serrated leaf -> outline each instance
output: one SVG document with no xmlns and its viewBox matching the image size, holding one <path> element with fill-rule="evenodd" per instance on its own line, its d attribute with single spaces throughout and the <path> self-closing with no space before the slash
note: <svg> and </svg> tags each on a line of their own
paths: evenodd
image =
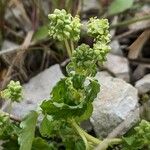
<svg viewBox="0 0 150 150">
<path fill-rule="evenodd" d="M 75 106 L 70 106 L 64 103 L 61 103 L 53 102 L 50 100 L 46 101 L 43 101 L 43 103 L 41 105 L 42 110 L 46 113 L 53 116 L 55 119 L 59 119 L 64 118 L 64 119 L 75 116 L 79 116 L 82 115 L 85 109 L 86 108 L 82 105 L 84 104 L 80 104 Z"/>
<path fill-rule="evenodd" d="M 54 121 L 51 116 L 46 115 L 42 121 L 40 125 L 40 129 L 39 127 L 40 132 L 43 137 L 50 137 L 54 128 L 53 129 Z"/>
<path fill-rule="evenodd" d="M 18 150 L 31 150 L 33 140 L 34 140 L 35 131 L 38 115 L 39 114 L 35 111 L 31 111 L 25 118 L 21 123 L 20 126 L 22 129 L 18 139 L 19 145 L 20 143 L 20 149 Z"/>
<path fill-rule="evenodd" d="M 86 101 L 93 102 L 95 98 L 96 98 L 98 93 L 100 90 L 100 86 L 97 80 L 91 78 L 90 80 L 90 84 L 86 87 L 86 93 L 87 93 L 86 97 Z"/>
<path fill-rule="evenodd" d="M 35 138 L 32 145 L 32 149 L 30 150 L 55 150 L 55 148 L 52 144 L 48 144 L 48 142 L 47 142 L 43 139 L 39 137 L 37 138 Z"/>
<path fill-rule="evenodd" d="M 113 15 L 119 13 L 120 13 L 132 7 L 134 0 L 114 0 L 111 4 L 108 9 L 108 13 L 109 15 Z"/>
<path fill-rule="evenodd" d="M 90 103 L 88 103 L 84 113 L 83 115 L 76 117 L 76 120 L 79 122 L 86 120 L 89 118 L 90 118 L 91 114 L 92 116 L 93 109 L 93 105 Z"/>
<path fill-rule="evenodd" d="M 58 82 L 51 92 L 51 100 L 45 101 L 41 104 L 41 107 L 44 113 L 51 115 L 55 118 L 53 119 L 63 118 L 65 119 L 75 117 L 79 117 L 83 115 L 85 113 L 84 117 L 80 117 L 83 118 L 88 118 L 91 113 L 92 108 L 91 104 L 96 97 L 98 92 L 99 92 L 100 87 L 97 80 L 92 79 L 94 78 L 89 78 L 86 80 L 85 81 L 85 76 L 81 75 L 75 75 L 72 77 L 65 78 Z M 80 83 L 77 87 L 77 82 L 78 84 L 80 81 Z M 87 110 L 87 114 L 86 112 Z"/>
</svg>

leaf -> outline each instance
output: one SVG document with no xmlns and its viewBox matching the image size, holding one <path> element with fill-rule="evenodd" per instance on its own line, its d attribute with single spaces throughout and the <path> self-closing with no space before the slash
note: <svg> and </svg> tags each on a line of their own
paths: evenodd
<svg viewBox="0 0 150 150">
<path fill-rule="evenodd" d="M 89 119 L 92 114 L 93 110 L 93 106 L 90 102 L 89 104 L 88 102 L 87 107 L 85 110 L 84 114 L 80 116 L 77 116 L 76 119 L 79 123 L 80 122 L 88 119 L 88 117 Z"/>
<path fill-rule="evenodd" d="M 20 149 L 18 150 L 31 150 L 32 144 L 32 143 L 34 139 L 36 124 L 38 116 L 38 113 L 35 111 L 31 111 L 25 118 L 21 123 L 20 126 L 22 129 L 18 139 L 19 145 L 20 143 Z"/>
<path fill-rule="evenodd" d="M 54 126 L 54 121 L 51 116 L 47 115 L 46 115 L 42 121 L 39 129 L 42 136 L 45 137 L 50 137 L 52 133 L 52 132 L 54 129 L 53 124 Z"/>
<path fill-rule="evenodd" d="M 114 0 L 111 4 L 108 9 L 108 13 L 109 15 L 113 15 L 119 13 L 120 13 L 132 7 L 134 0 Z"/>
<path fill-rule="evenodd" d="M 74 106 L 70 106 L 64 103 L 61 103 L 53 102 L 50 100 L 46 101 L 43 101 L 43 103 L 41 105 L 42 110 L 46 113 L 53 116 L 55 120 L 56 119 L 66 119 L 70 117 L 73 117 L 82 115 L 85 110 L 85 108 L 82 103 L 79 105 Z"/>
<path fill-rule="evenodd" d="M 95 98 L 96 98 L 98 93 L 100 90 L 100 86 L 97 80 L 96 80 L 92 78 L 90 78 L 90 83 L 86 88 L 86 93 L 87 93 L 86 97 L 86 101 L 93 102 Z"/>
<path fill-rule="evenodd" d="M 48 144 L 48 142 L 47 142 L 43 139 L 39 137 L 37 138 L 35 138 L 32 145 L 32 149 L 30 150 L 54 150 L 55 149 L 53 145 L 52 144 Z"/>
<path fill-rule="evenodd" d="M 48 35 L 48 27 L 49 26 L 45 25 L 41 27 L 35 32 L 35 34 L 33 36 L 33 41 L 39 41 L 45 39 Z"/>
<path fill-rule="evenodd" d="M 43 102 L 41 105 L 41 107 L 44 113 L 51 115 L 55 118 L 53 119 L 61 119 L 61 118 L 65 119 L 75 117 L 79 117 L 86 113 L 82 118 L 84 119 L 88 117 L 91 113 L 92 108 L 91 104 L 96 97 L 100 89 L 100 87 L 97 80 L 93 79 L 92 77 L 85 80 L 85 76 L 79 75 L 75 75 L 72 77 L 65 78 L 59 81 L 53 89 L 51 93 L 51 99 L 47 101 L 43 101 Z M 80 84 L 76 85 L 80 82 Z M 87 110 L 87 114 L 86 112 Z"/>
</svg>

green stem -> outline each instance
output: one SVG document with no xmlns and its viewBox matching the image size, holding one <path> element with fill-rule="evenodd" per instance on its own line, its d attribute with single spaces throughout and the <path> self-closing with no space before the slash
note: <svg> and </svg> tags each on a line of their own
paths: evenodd
<svg viewBox="0 0 150 150">
<path fill-rule="evenodd" d="M 136 18 L 122 22 L 121 22 L 117 24 L 115 24 L 110 26 L 111 29 L 118 27 L 126 26 L 130 24 L 134 24 L 133 23 L 141 21 L 150 19 L 150 15 L 145 15 L 144 17 Z"/>
<path fill-rule="evenodd" d="M 87 140 L 83 132 L 82 133 L 82 129 L 78 126 L 74 120 L 72 120 L 71 123 L 74 128 L 75 128 L 78 133 L 82 138 L 85 144 L 86 148 L 86 150 L 90 149 L 89 148 Z"/>
<path fill-rule="evenodd" d="M 66 48 L 69 58 L 71 58 L 72 54 L 69 44 L 67 40 L 64 41 L 65 43 Z"/>
<path fill-rule="evenodd" d="M 72 53 L 74 50 L 74 44 L 72 40 L 70 42 Z"/>
<path fill-rule="evenodd" d="M 86 132 L 73 120 L 71 122 L 72 126 L 76 129 L 79 129 L 77 130 L 81 132 L 80 133 L 84 134 L 84 135 L 88 141 L 89 141 L 96 145 L 101 143 L 102 141 L 90 135 Z"/>
<path fill-rule="evenodd" d="M 122 141 L 123 140 L 118 138 L 114 138 L 112 139 L 106 139 L 101 142 L 95 150 L 105 150 L 110 146 L 117 144 L 120 144 Z"/>
</svg>

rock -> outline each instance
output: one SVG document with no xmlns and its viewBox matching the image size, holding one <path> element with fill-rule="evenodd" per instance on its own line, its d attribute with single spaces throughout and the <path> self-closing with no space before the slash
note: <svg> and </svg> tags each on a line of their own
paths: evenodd
<svg viewBox="0 0 150 150">
<path fill-rule="evenodd" d="M 1 49 L 5 51 L 6 50 L 11 49 L 9 48 L 13 49 L 12 48 L 14 49 L 19 47 L 20 46 L 10 41 L 6 40 L 5 40 L 2 45 L 2 48 Z"/>
<path fill-rule="evenodd" d="M 101 85 L 101 90 L 97 97 L 93 103 L 94 108 L 93 113 L 90 120 L 98 137 L 105 137 L 109 134 L 119 125 L 123 122 L 125 121 L 126 122 L 124 127 L 120 133 L 118 134 L 121 135 L 128 131 L 139 119 L 139 110 L 137 109 L 138 105 L 138 94 L 137 89 L 132 86 L 124 81 L 120 79 L 116 78 L 114 78 L 103 73 L 104 72 L 98 72 L 96 76 L 97 79 Z M 137 110 L 136 115 L 134 112 L 135 108 Z M 128 116 L 130 119 L 130 123 L 128 123 Z"/>
<path fill-rule="evenodd" d="M 92 10 L 99 10 L 100 9 L 100 5 L 97 0 L 84 0 L 83 3 L 83 12 L 84 12 Z"/>
<path fill-rule="evenodd" d="M 123 56 L 123 55 L 119 42 L 116 40 L 115 40 L 110 43 L 111 51 L 112 54 Z"/>
<path fill-rule="evenodd" d="M 142 79 L 138 80 L 135 84 L 135 86 L 138 90 L 140 94 L 143 94 L 149 91 L 150 91 L 150 74 L 145 75 Z"/>
<path fill-rule="evenodd" d="M 27 83 L 23 85 L 24 99 L 21 103 L 16 103 L 14 104 L 12 114 L 13 114 L 18 117 L 23 117 L 31 110 L 35 110 L 40 102 L 44 100 L 49 98 L 50 92 L 55 84 L 63 77 L 63 75 L 60 69 L 59 65 L 55 65 L 47 69 L 41 73 L 34 77 Z"/>
<path fill-rule="evenodd" d="M 128 60 L 126 58 L 116 55 L 109 53 L 107 56 L 107 60 L 104 65 L 104 67 L 105 67 L 117 77 L 122 79 L 128 82 L 129 82 L 129 67 Z"/>
</svg>

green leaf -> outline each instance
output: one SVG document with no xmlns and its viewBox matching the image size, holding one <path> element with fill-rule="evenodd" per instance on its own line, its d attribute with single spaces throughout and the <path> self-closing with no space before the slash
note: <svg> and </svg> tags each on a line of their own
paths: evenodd
<svg viewBox="0 0 150 150">
<path fill-rule="evenodd" d="M 123 150 L 135 150 L 148 149 L 150 145 L 150 122 L 143 120 L 142 120 L 140 124 L 138 124 L 140 125 L 134 128 L 135 132 L 133 135 L 127 137 L 123 137 Z"/>
<path fill-rule="evenodd" d="M 114 0 L 111 4 L 109 8 L 108 9 L 108 13 L 109 15 L 113 15 L 119 13 L 120 13 L 132 7 L 134 0 Z"/>
<path fill-rule="evenodd" d="M 31 150 L 33 140 L 34 140 L 35 131 L 38 115 L 39 114 L 35 111 L 31 111 L 25 118 L 21 123 L 20 126 L 22 129 L 18 139 L 19 145 L 20 143 L 20 149 L 18 150 Z"/>
<path fill-rule="evenodd" d="M 78 105 L 74 106 L 70 106 L 64 103 L 61 103 L 53 102 L 50 100 L 46 101 L 43 101 L 43 103 L 41 105 L 42 110 L 46 113 L 53 116 L 55 119 L 59 119 L 63 118 L 66 119 L 70 117 L 73 117 L 82 115 L 85 110 L 85 108 L 82 103 Z"/>
<path fill-rule="evenodd" d="M 92 116 L 93 109 L 93 105 L 90 103 L 88 103 L 84 113 L 83 115 L 75 117 L 77 118 L 75 119 L 79 122 L 86 120 L 89 118 L 90 118 L 91 114 Z"/>
<path fill-rule="evenodd" d="M 45 25 L 41 27 L 34 33 L 33 37 L 33 41 L 37 41 L 44 40 L 47 36 L 48 38 L 48 27 L 49 26 Z"/>
<path fill-rule="evenodd" d="M 54 129 L 55 123 L 55 122 L 52 118 L 51 116 L 47 115 L 46 115 L 42 121 L 40 125 L 40 129 L 39 129 L 42 136 L 45 137 L 50 137 Z"/>
<path fill-rule="evenodd" d="M 55 148 L 52 144 L 48 144 L 46 141 L 39 137 L 37 138 L 35 138 L 32 145 L 32 149 L 30 150 L 54 150 Z"/>
<path fill-rule="evenodd" d="M 87 93 L 86 97 L 86 101 L 93 102 L 95 98 L 96 98 L 98 93 L 100 90 L 100 86 L 97 80 L 90 78 L 90 83 L 86 88 L 86 93 Z"/>
</svg>

